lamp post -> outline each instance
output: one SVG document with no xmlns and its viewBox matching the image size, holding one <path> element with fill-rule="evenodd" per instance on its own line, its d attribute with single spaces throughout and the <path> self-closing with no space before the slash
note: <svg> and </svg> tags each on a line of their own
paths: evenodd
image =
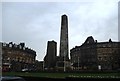
<svg viewBox="0 0 120 81">
<path fill-rule="evenodd" d="M 44 60 L 43 62 L 43 72 L 44 70 Z"/>
<path fill-rule="evenodd" d="M 78 57 L 78 71 L 79 69 L 79 55 Z"/>
</svg>

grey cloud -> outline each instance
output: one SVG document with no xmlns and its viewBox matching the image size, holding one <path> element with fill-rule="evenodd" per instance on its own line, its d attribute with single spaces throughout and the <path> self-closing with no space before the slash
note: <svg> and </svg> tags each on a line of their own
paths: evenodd
<svg viewBox="0 0 120 81">
<path fill-rule="evenodd" d="M 57 41 L 58 47 L 57 45 L 58 51 L 59 54 L 59 44 L 61 21 L 61 16 L 62 14 L 66 14 L 68 15 L 69 27 L 69 43 L 70 49 L 76 45 L 81 45 L 86 39 L 89 35 L 92 35 L 96 40 L 101 41 L 105 40 L 111 37 L 111 38 L 116 40 L 116 33 L 117 27 L 116 22 L 117 14 L 113 14 L 116 13 L 116 5 L 109 3 L 108 6 L 104 5 L 104 4 L 101 6 L 101 4 L 97 3 L 99 5 L 95 5 L 97 4 L 91 2 L 73 3 L 53 3 L 49 2 L 45 3 L 40 2 L 38 3 L 27 3 L 23 2 L 21 3 L 4 3 L 3 6 L 3 30 L 3 38 L 2 40 L 6 42 L 12 41 L 18 43 L 22 41 L 26 43 L 27 46 L 32 48 L 36 50 L 37 54 L 37 59 L 42 60 L 46 53 L 47 41 L 49 40 L 53 40 Z M 102 14 L 102 9 L 104 9 L 105 6 L 104 14 L 103 12 Z M 112 27 L 109 29 L 105 28 L 107 27 Z M 98 7 L 100 10 L 97 10 Z M 101 8 L 99 7 L 103 7 L 104 8 Z M 112 32 L 111 33 L 111 34 L 108 33 Z M 112 10 L 111 8 L 112 5 Z"/>
</svg>

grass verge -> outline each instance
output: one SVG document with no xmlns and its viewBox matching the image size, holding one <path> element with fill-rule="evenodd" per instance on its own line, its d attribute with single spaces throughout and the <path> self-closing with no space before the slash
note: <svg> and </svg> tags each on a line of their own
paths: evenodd
<svg viewBox="0 0 120 81">
<path fill-rule="evenodd" d="M 25 76 L 29 77 L 27 76 L 32 77 L 40 77 L 53 78 L 64 78 L 68 77 L 79 78 L 120 78 L 120 73 L 43 73 L 45 72 L 41 73 L 43 72 L 38 73 L 34 72 L 3 72 L 2 75 L 5 76 Z"/>
</svg>

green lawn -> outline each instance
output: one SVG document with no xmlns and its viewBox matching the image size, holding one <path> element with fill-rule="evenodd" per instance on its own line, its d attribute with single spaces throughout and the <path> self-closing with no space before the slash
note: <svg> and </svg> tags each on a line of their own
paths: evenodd
<svg viewBox="0 0 120 81">
<path fill-rule="evenodd" d="M 55 78 L 60 78 L 71 77 L 84 78 L 120 78 L 120 73 L 33 73 L 29 72 L 31 73 L 27 72 L 5 72 L 1 74 L 4 76 L 25 76 L 38 77 L 42 77 Z"/>
</svg>

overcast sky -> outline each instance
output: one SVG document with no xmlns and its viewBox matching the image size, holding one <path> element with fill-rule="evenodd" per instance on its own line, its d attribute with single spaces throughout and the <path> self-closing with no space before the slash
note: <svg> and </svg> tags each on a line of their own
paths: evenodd
<svg viewBox="0 0 120 81">
<path fill-rule="evenodd" d="M 80 46 L 86 40 L 88 36 L 93 36 L 93 38 L 99 42 L 103 42 L 107 41 L 111 38 L 114 41 L 118 41 L 118 0 L 96 0 L 98 1 L 92 0 L 84 2 L 80 1 L 82 2 L 3 2 L 2 5 L 2 39 L 1 41 L 9 43 L 11 41 L 17 44 L 21 42 L 25 42 L 26 46 L 35 50 L 37 54 L 36 60 L 43 60 L 44 56 L 46 55 L 47 43 L 48 41 L 55 40 L 57 43 L 57 55 L 59 55 L 59 47 L 60 35 L 61 19 L 61 15 L 65 14 L 68 16 L 69 42 L 69 50 L 77 45 L 78 46 Z"/>
</svg>

